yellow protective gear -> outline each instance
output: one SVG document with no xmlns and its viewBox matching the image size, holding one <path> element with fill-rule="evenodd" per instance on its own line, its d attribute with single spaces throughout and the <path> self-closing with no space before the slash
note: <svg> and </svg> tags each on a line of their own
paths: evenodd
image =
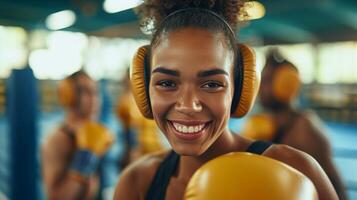
<svg viewBox="0 0 357 200">
<path fill-rule="evenodd" d="M 255 100 L 260 84 L 260 80 L 257 74 L 256 69 L 256 60 L 254 51 L 249 47 L 242 44 L 238 44 L 239 54 L 242 59 L 236 63 L 242 63 L 243 66 L 236 66 L 238 72 L 242 70 L 244 71 L 238 76 L 239 80 L 235 86 L 235 91 L 240 91 L 240 93 L 234 101 L 239 101 L 237 102 L 233 102 L 232 105 L 236 105 L 236 107 L 231 109 L 231 117 L 241 117 L 248 113 L 252 106 Z M 148 93 L 149 73 L 150 75 L 149 54 L 150 46 L 146 45 L 139 48 L 134 56 L 131 64 L 130 73 L 131 85 L 132 85 L 134 97 L 140 111 L 146 118 L 152 119 L 153 117 L 150 105 L 150 101 Z"/>
<path fill-rule="evenodd" d="M 283 65 L 278 67 L 275 72 L 273 79 L 272 85 L 273 89 L 273 92 L 275 99 L 281 102 L 286 103 L 291 102 L 298 94 L 299 90 L 301 86 L 301 82 L 298 71 L 294 68 L 287 64 L 283 64 Z"/>
<path fill-rule="evenodd" d="M 272 141 L 275 136 L 277 129 L 274 119 L 274 118 L 267 114 L 257 114 L 248 118 L 243 126 L 241 135 L 248 138 L 255 140 L 259 140 Z"/>
<path fill-rule="evenodd" d="M 87 150 L 93 153 L 99 157 L 106 153 L 106 152 L 115 140 L 114 135 L 110 133 L 110 132 L 107 128 L 100 124 L 95 122 L 89 121 L 87 122 L 86 122 L 77 129 L 77 133 L 75 134 L 77 147 L 81 150 Z"/>
<path fill-rule="evenodd" d="M 75 85 L 74 80 L 69 79 L 71 78 L 67 78 L 59 82 L 58 89 L 58 93 L 59 103 L 66 108 L 72 107 L 75 103 L 75 96 L 76 98 L 75 92 L 76 94 L 74 83 Z"/>
<path fill-rule="evenodd" d="M 266 157 L 244 152 L 238 153 L 230 153 L 219 157 L 208 162 L 196 171 L 187 186 L 184 197 L 185 200 L 248 200 L 318 200 L 317 192 L 311 180 L 301 173 L 293 168 L 279 161 Z"/>
<path fill-rule="evenodd" d="M 134 130 L 137 132 L 138 146 L 139 153 L 143 155 L 144 154 L 155 152 L 164 149 L 164 148 L 159 136 L 159 132 L 156 124 L 154 120 L 150 120 L 145 118 L 140 112 L 135 103 L 134 96 L 130 93 L 125 93 L 120 99 L 116 109 L 117 115 L 119 119 L 122 123 L 125 128 Z"/>
</svg>

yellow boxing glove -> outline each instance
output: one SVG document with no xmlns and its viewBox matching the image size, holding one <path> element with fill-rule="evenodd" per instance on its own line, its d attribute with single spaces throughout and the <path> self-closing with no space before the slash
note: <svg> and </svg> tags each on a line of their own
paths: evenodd
<svg viewBox="0 0 357 200">
<path fill-rule="evenodd" d="M 197 170 L 189 182 L 186 189 L 184 199 L 187 200 L 262 200 L 317 200 L 318 198 L 316 190 L 312 182 L 303 174 L 291 167 L 279 161 L 266 157 L 249 153 L 232 153 L 221 156 L 208 162 Z"/>
<path fill-rule="evenodd" d="M 109 148 L 114 141 L 114 135 L 110 134 L 108 129 L 101 125 L 95 122 L 86 122 L 78 129 L 75 135 L 76 139 L 76 144 L 78 149 L 75 153 L 71 166 L 72 171 L 74 171 L 81 175 L 85 177 L 89 176 L 95 172 L 100 158 Z"/>
<path fill-rule="evenodd" d="M 86 122 L 76 131 L 78 131 L 76 135 L 76 143 L 78 148 L 81 149 L 87 150 L 92 152 L 96 155 L 98 156 L 102 156 L 108 149 L 114 141 L 115 140 L 113 135 L 111 134 L 107 128 L 100 124 L 95 122 Z"/>
<path fill-rule="evenodd" d="M 275 137 L 277 129 L 274 120 L 270 115 L 266 114 L 256 114 L 258 115 L 254 115 L 247 119 L 247 120 L 243 126 L 242 131 L 242 136 L 255 140 L 261 140 L 270 141 Z"/>
</svg>

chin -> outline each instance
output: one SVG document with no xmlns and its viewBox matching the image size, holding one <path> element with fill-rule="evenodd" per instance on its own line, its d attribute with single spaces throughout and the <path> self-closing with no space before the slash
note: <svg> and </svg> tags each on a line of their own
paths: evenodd
<svg viewBox="0 0 357 200">
<path fill-rule="evenodd" d="M 201 147 L 203 146 L 198 146 L 198 144 L 174 144 L 170 143 L 171 146 L 174 151 L 178 154 L 182 156 L 190 156 L 197 157 L 202 155 L 208 149 L 206 148 Z"/>
<path fill-rule="evenodd" d="M 202 155 L 209 147 L 207 143 L 210 137 L 212 122 L 210 121 L 208 122 L 199 129 L 198 126 L 196 132 L 188 133 L 181 133 L 174 127 L 173 123 L 170 122 L 169 123 L 167 119 L 163 131 L 173 150 L 178 154 L 184 156 L 194 156 L 194 157 Z"/>
</svg>

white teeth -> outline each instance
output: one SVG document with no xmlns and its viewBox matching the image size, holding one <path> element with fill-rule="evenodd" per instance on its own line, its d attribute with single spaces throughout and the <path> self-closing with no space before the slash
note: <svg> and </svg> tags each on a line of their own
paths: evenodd
<svg viewBox="0 0 357 200">
<path fill-rule="evenodd" d="M 173 121 L 173 125 L 176 131 L 183 133 L 196 133 L 202 131 L 203 127 L 204 129 L 205 124 L 198 125 L 194 126 L 188 126 L 184 125 L 174 122 Z"/>
<path fill-rule="evenodd" d="M 182 132 L 187 133 L 188 131 L 188 127 L 187 126 L 183 126 L 182 131 Z"/>
</svg>

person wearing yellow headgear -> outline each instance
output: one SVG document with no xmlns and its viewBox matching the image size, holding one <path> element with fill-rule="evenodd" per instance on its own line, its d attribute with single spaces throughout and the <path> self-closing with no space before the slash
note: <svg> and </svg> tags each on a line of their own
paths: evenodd
<svg viewBox="0 0 357 200">
<path fill-rule="evenodd" d="M 235 199 L 237 193 L 259 193 L 259 190 L 227 187 L 234 182 L 223 179 L 211 182 L 208 174 L 219 172 L 228 176 L 234 175 L 232 170 L 226 170 L 230 163 L 236 163 L 237 171 L 241 170 L 239 162 L 246 163 L 252 170 L 245 171 L 248 175 L 242 178 L 247 179 L 252 176 L 253 184 L 259 185 L 257 189 L 263 187 L 263 183 L 254 180 L 262 173 L 255 166 L 258 162 L 250 161 L 247 157 L 239 158 L 234 157 L 228 162 L 220 159 L 223 154 L 231 153 L 258 156 L 260 160 L 265 158 L 274 160 L 277 165 L 293 169 L 281 171 L 282 177 L 286 185 L 299 190 L 295 180 L 283 177 L 290 177 L 289 173 L 299 174 L 312 183 L 305 185 L 312 191 L 316 188 L 318 198 L 325 200 L 334 200 L 338 199 L 330 181 L 317 162 L 307 154 L 284 145 L 273 145 L 260 141 L 254 142 L 230 131 L 228 127 L 229 117 L 243 117 L 250 109 L 253 104 L 259 85 L 255 67 L 255 56 L 253 50 L 246 45 L 237 43 L 236 32 L 238 16 L 245 13 L 240 9 L 244 1 L 236 0 L 188 0 L 184 1 L 176 0 L 145 0 L 138 9 L 147 27 L 154 27 L 152 39 L 150 45 L 140 47 L 132 60 L 131 71 L 131 80 L 134 97 L 140 111 L 145 117 L 154 119 L 171 146 L 172 150 L 148 155 L 128 166 L 121 176 L 117 186 L 114 199 L 119 200 L 153 199 L 158 200 L 166 199 L 173 200 L 185 198 L 200 199 L 190 195 L 191 188 L 185 192 L 187 186 L 194 173 L 202 171 L 204 166 L 217 158 L 222 166 L 216 167 L 211 165 L 208 172 L 198 175 L 201 181 L 193 182 L 193 191 L 197 190 L 208 185 L 214 184 L 214 188 L 221 188 L 220 193 L 225 197 L 224 193 L 232 194 L 229 199 Z M 271 161 L 262 166 L 265 172 L 278 168 Z M 292 190 L 275 190 L 270 193 L 287 193 Z M 309 199 L 316 199 L 314 193 L 310 192 Z M 209 192 L 203 189 L 202 193 Z M 208 196 L 207 200 L 213 199 Z"/>
<path fill-rule="evenodd" d="M 63 199 L 70 200 L 95 199 L 99 188 L 98 182 L 97 167 L 100 162 L 101 157 L 105 154 L 114 140 L 113 136 L 106 127 L 96 122 L 95 118 L 99 108 L 97 87 L 96 82 L 92 79 L 83 71 L 78 71 L 61 81 L 58 88 L 59 100 L 66 110 L 66 115 L 64 121 L 54 133 L 50 134 L 42 147 L 42 172 L 46 195 L 48 199 L 52 200 Z"/>
<path fill-rule="evenodd" d="M 161 141 L 159 137 L 159 133 L 156 124 L 153 120 L 146 119 L 139 111 L 135 102 L 130 85 L 129 74 L 129 70 L 127 75 L 124 79 L 123 84 L 124 90 L 118 101 L 116 108 L 117 117 L 120 120 L 123 127 L 124 145 L 124 152 L 123 157 L 120 164 L 122 169 L 126 166 L 131 162 L 146 154 L 156 152 L 164 149 L 164 146 Z"/>
<path fill-rule="evenodd" d="M 268 54 L 266 63 L 262 73 L 260 90 L 259 95 L 261 104 L 265 111 L 264 113 L 260 113 L 253 115 L 248 119 L 243 127 L 242 135 L 251 139 L 260 140 L 265 140 L 280 144 L 285 144 L 305 152 L 314 157 L 325 171 L 332 183 L 340 199 L 347 199 L 345 188 L 332 159 L 331 146 L 321 127 L 318 117 L 311 111 L 303 111 L 296 108 L 292 105 L 299 92 L 301 82 L 298 70 L 295 65 L 284 59 L 275 49 Z"/>
</svg>

